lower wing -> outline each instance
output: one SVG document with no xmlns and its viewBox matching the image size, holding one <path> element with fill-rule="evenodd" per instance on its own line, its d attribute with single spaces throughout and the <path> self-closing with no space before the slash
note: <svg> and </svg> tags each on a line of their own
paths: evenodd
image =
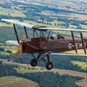
<svg viewBox="0 0 87 87">
<path fill-rule="evenodd" d="M 6 41 L 6 42 L 11 44 L 17 46 L 19 45 L 17 41 L 15 40 L 10 40 Z"/>
</svg>

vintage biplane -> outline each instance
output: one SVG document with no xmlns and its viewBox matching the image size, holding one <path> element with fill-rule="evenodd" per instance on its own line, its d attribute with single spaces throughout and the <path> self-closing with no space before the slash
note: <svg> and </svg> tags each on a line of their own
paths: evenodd
<svg viewBox="0 0 87 87">
<path fill-rule="evenodd" d="M 37 25 L 35 26 L 31 24 L 21 22 L 9 19 L 1 19 L 1 21 L 7 22 L 9 23 L 13 23 L 13 25 L 15 33 L 17 40 L 17 41 L 8 40 L 10 41 L 7 41 L 15 45 L 19 45 L 19 47 L 18 51 L 23 53 L 27 53 L 31 54 L 33 58 L 30 63 L 32 66 L 36 66 L 39 61 L 42 60 L 46 63 L 46 69 L 50 70 L 51 68 L 52 70 L 53 64 L 50 60 L 49 54 L 50 55 L 67 55 L 67 56 L 71 55 L 72 57 L 72 55 L 76 56 L 74 55 L 81 56 L 87 56 L 86 53 L 87 43 L 87 39 L 84 39 L 82 33 L 83 32 L 87 32 L 87 30 L 83 29 L 74 29 L 58 28 L 48 28 L 45 26 L 39 26 Z M 19 40 L 18 34 L 16 29 L 16 25 L 20 25 L 24 27 L 24 31 L 26 36 L 26 39 Z M 53 34 L 55 35 L 51 35 L 50 33 L 52 30 L 59 31 L 70 31 L 71 33 L 71 37 L 64 37 L 64 36 L 57 34 L 59 35 Z M 30 29 L 32 28 L 33 30 L 33 36 L 32 38 L 28 37 L 28 33 L 27 32 L 26 27 Z M 75 54 L 71 54 L 65 53 L 64 54 L 61 52 L 72 51 L 74 50 L 75 52 Z M 81 37 L 77 38 L 74 36 L 74 32 L 78 32 L 80 36 Z M 83 54 L 78 54 L 78 50 L 82 50 L 81 49 L 83 50 Z M 46 34 L 45 36 L 45 32 L 48 32 L 47 36 Z M 39 56 L 35 56 L 36 52 L 38 55 Z"/>
</svg>

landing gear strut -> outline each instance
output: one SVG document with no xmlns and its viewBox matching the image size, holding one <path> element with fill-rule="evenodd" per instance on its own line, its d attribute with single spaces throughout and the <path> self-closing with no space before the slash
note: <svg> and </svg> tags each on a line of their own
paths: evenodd
<svg viewBox="0 0 87 87">
<path fill-rule="evenodd" d="M 31 55 L 35 58 L 33 59 L 32 59 L 30 63 L 32 67 L 33 65 L 33 67 L 36 66 L 39 61 L 43 60 L 46 64 L 46 68 L 47 70 L 51 70 L 53 67 L 52 61 L 51 63 L 50 61 L 49 54 L 39 54 L 37 58 L 36 58 L 34 54 Z M 45 59 L 45 57 L 46 57 L 46 58 Z"/>
</svg>

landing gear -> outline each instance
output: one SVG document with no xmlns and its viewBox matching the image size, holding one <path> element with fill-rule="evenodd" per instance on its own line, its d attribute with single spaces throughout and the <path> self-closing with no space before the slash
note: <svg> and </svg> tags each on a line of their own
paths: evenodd
<svg viewBox="0 0 87 87">
<path fill-rule="evenodd" d="M 37 65 L 37 61 L 38 62 L 42 60 L 46 63 L 46 68 L 47 70 L 51 70 L 53 67 L 53 66 L 52 62 L 50 62 L 49 54 L 39 54 L 37 57 L 37 59 L 34 54 L 31 55 L 35 58 L 33 59 L 32 59 L 30 63 L 32 65 L 30 66 L 34 66 L 33 67 Z"/>
<path fill-rule="evenodd" d="M 31 66 L 35 67 L 37 64 L 37 59 L 32 59 L 30 63 L 31 65 Z"/>
<path fill-rule="evenodd" d="M 50 62 L 49 61 L 46 65 L 46 69 L 51 70 L 53 68 L 53 64 Z"/>
</svg>

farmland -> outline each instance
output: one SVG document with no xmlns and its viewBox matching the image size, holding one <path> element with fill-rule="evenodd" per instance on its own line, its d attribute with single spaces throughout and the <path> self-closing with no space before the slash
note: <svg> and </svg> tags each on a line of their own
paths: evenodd
<svg viewBox="0 0 87 87">
<path fill-rule="evenodd" d="M 75 66 L 76 64 L 82 68 L 83 69 L 87 69 L 87 62 L 83 62 L 77 61 L 71 61 Z"/>
<path fill-rule="evenodd" d="M 15 69 L 20 73 L 27 73 L 40 72 L 46 72 L 44 71 L 48 72 L 50 72 L 43 67 L 38 67 L 40 66 L 34 67 L 30 66 L 32 65 L 27 64 L 23 64 L 11 62 L 4 62 L 5 64 L 9 64 L 14 65 L 12 64 L 17 65 L 18 65 L 18 68 Z M 67 74 L 70 75 L 74 76 L 78 76 L 82 77 L 87 78 L 87 74 L 85 73 L 83 73 L 75 71 L 69 70 L 57 69 L 53 69 L 49 71 L 52 72 L 57 73 L 57 72 L 61 75 Z"/>
<path fill-rule="evenodd" d="M 37 83 L 33 81 L 22 78 L 13 76 L 4 76 L 6 77 L 1 77 L 0 80 L 0 87 L 20 87 L 18 86 L 25 87 L 38 87 L 38 83 Z"/>
<path fill-rule="evenodd" d="M 76 82 L 77 85 L 82 87 L 86 87 L 87 85 L 87 79 L 84 79 L 78 82 Z"/>
<path fill-rule="evenodd" d="M 22 73 L 30 73 L 43 72 L 51 72 L 58 73 L 62 76 L 63 75 L 67 75 L 65 74 L 72 76 L 77 77 L 75 76 L 83 77 L 85 78 L 81 80 L 77 82 L 76 83 L 76 84 L 82 87 L 86 87 L 87 75 L 86 73 L 83 73 L 75 71 L 70 70 L 58 69 L 53 69 L 49 71 L 42 67 L 37 67 L 39 66 L 32 68 L 34 67 L 29 66 L 31 65 L 17 63 L 9 62 L 3 62 L 7 64 L 11 64 L 18 65 L 18 66 L 17 70 L 16 68 L 17 72 Z"/>
<path fill-rule="evenodd" d="M 21 17 L 27 17 L 20 11 L 15 10 L 15 8 L 17 8 L 12 6 L 11 9 L 6 9 L 5 7 L 5 9 L 1 7 L 0 8 L 0 15 L 7 15 L 15 17 L 20 17 L 21 14 Z M 20 10 L 20 9 L 19 8 L 19 10 Z"/>
</svg>

